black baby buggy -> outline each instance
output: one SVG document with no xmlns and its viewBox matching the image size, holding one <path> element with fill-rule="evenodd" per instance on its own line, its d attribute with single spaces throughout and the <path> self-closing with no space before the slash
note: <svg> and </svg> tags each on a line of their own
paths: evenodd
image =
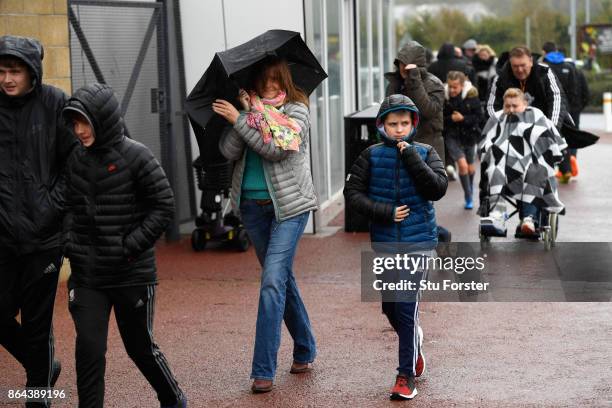
<svg viewBox="0 0 612 408">
<path fill-rule="evenodd" d="M 249 239 L 239 218 L 230 209 L 229 191 L 231 186 L 232 162 L 227 161 L 214 164 L 205 164 L 200 155 L 193 163 L 198 187 L 202 191 L 200 208 L 202 212 L 195 220 L 196 228 L 192 231 L 191 242 L 194 251 L 203 251 L 209 241 L 221 241 L 232 245 L 242 251 L 247 251 L 250 245 Z"/>
</svg>

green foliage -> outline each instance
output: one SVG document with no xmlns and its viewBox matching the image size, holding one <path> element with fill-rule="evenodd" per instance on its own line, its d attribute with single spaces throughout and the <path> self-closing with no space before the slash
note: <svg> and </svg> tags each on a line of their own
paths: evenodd
<svg viewBox="0 0 612 408">
<path fill-rule="evenodd" d="M 436 49 L 443 43 L 449 41 L 455 43 L 462 42 L 471 31 L 471 24 L 464 13 L 456 10 L 446 9 L 442 9 L 438 15 L 434 16 L 429 14 L 425 14 L 411 21 L 407 26 L 407 30 L 413 39 L 430 48 L 434 47 Z"/>
<path fill-rule="evenodd" d="M 396 27 L 396 31 L 398 40 L 407 35 L 433 50 L 437 50 L 445 42 L 451 42 L 456 45 L 460 45 L 469 38 L 475 38 L 480 44 L 488 44 L 499 54 L 515 46 L 526 44 L 525 21 L 529 16 L 531 28 L 531 47 L 534 52 L 540 53 L 543 42 L 552 41 L 570 51 L 570 40 L 568 29 L 570 22 L 567 10 L 558 8 L 558 4 L 550 0 L 509 0 L 511 12 L 494 17 L 485 17 L 477 21 L 470 21 L 461 10 L 444 8 L 437 14 L 424 14 L 403 22 Z M 601 0 L 601 8 L 598 13 L 594 14 L 592 19 L 593 23 L 612 23 L 612 0 Z M 607 67 L 610 62 L 609 58 L 604 57 L 599 60 L 601 67 Z M 577 21 L 583 21 L 583 10 Z"/>
<path fill-rule="evenodd" d="M 517 38 L 509 19 L 504 19 L 489 17 L 483 19 L 473 26 L 473 30 L 470 36 L 476 39 L 483 44 L 488 44 L 500 54 L 502 50 L 508 50 L 517 44 Z"/>
<path fill-rule="evenodd" d="M 591 22 L 594 23 L 608 23 L 612 22 L 612 0 L 601 0 L 602 5 L 601 6 L 601 12 L 594 15 Z"/>
<path fill-rule="evenodd" d="M 585 76 L 586 76 L 590 91 L 589 108 L 600 111 L 602 108 L 602 98 L 604 92 L 612 92 L 612 72 L 603 72 L 598 74 L 593 72 L 585 71 Z"/>
</svg>

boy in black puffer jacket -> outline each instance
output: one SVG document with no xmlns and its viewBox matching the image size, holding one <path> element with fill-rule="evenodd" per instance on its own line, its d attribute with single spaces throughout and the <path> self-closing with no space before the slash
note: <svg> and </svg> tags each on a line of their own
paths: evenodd
<svg viewBox="0 0 612 408">
<path fill-rule="evenodd" d="M 77 384 L 80 407 L 103 407 L 105 357 L 110 309 L 114 309 L 119 330 L 128 354 L 155 390 L 162 407 L 186 407 L 186 400 L 152 335 L 153 314 L 157 279 L 155 262 L 154 243 L 165 230 L 174 213 L 173 194 L 162 167 L 147 147 L 126 137 L 119 105 L 112 89 L 106 85 L 92 84 L 77 90 L 63 109 L 63 117 L 82 144 L 70 160 L 67 196 L 67 215 L 65 219 L 65 253 L 70 258 L 72 271 L 69 283 L 69 306 L 76 328 L 76 360 Z"/>
<path fill-rule="evenodd" d="M 473 209 L 473 180 L 475 172 L 475 164 L 476 146 L 480 132 L 479 124 L 482 118 L 482 112 L 477 89 L 470 83 L 462 72 L 456 71 L 449 71 L 447 78 L 444 111 L 444 134 L 445 144 L 451 160 L 457 163 L 461 184 L 464 191 L 465 204 L 464 208 L 469 210 Z"/>
<path fill-rule="evenodd" d="M 370 236 L 373 248 L 392 247 L 397 243 L 404 243 L 402 250 L 408 246 L 433 249 L 438 241 L 437 225 L 432 201 L 438 200 L 444 196 L 448 182 L 443 163 L 433 146 L 414 141 L 419 122 L 419 111 L 411 99 L 404 95 L 394 94 L 384 99 L 377 116 L 376 125 L 383 142 L 371 146 L 363 151 L 354 163 L 346 180 L 344 192 L 347 204 L 371 220 Z M 425 361 L 421 346 L 423 335 L 418 323 L 418 296 L 407 301 L 388 293 L 383 295 L 382 309 L 399 337 L 399 366 L 395 384 L 391 392 L 391 400 L 407 400 L 417 396 L 415 377 L 419 377 L 425 372 Z"/>
</svg>

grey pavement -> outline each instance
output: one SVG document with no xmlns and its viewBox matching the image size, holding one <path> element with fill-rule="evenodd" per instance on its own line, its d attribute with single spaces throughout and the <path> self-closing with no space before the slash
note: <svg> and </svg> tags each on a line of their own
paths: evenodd
<svg viewBox="0 0 612 408">
<path fill-rule="evenodd" d="M 581 122 L 581 128 L 584 128 L 586 130 L 601 131 L 605 131 L 605 119 L 603 114 L 599 113 L 582 113 L 580 118 Z"/>
</svg>

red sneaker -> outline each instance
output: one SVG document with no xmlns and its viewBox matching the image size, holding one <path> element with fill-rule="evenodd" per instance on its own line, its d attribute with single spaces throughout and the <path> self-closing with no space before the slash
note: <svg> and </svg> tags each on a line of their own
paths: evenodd
<svg viewBox="0 0 612 408">
<path fill-rule="evenodd" d="M 424 356 L 422 347 L 423 339 L 423 332 L 420 326 L 418 326 L 419 344 L 419 349 L 418 356 L 415 368 L 415 376 L 418 377 L 422 376 L 424 374 L 426 367 L 425 357 Z"/>
<path fill-rule="evenodd" d="M 391 391 L 390 400 L 409 400 L 413 398 L 418 394 L 413 377 L 408 377 L 401 375 L 397 375 L 395 384 Z"/>
<path fill-rule="evenodd" d="M 577 176 L 579 172 L 578 167 L 577 160 L 576 156 L 572 155 L 570 157 L 570 161 L 571 175 L 572 177 L 576 177 Z"/>
</svg>

